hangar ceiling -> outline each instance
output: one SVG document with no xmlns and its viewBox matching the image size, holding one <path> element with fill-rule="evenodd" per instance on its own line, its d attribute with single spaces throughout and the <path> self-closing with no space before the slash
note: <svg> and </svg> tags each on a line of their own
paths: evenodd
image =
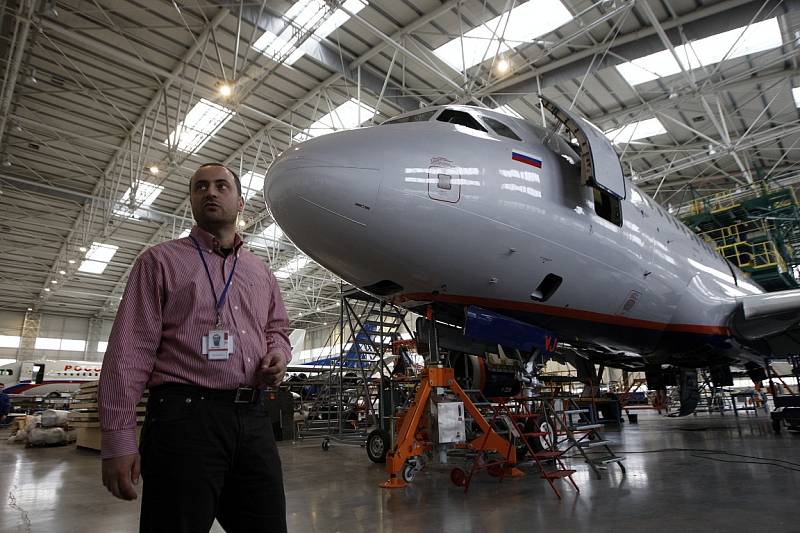
<svg viewBox="0 0 800 533">
<path fill-rule="evenodd" d="M 133 261 L 148 246 L 180 235 L 192 225 L 187 180 L 198 164 L 218 160 L 238 170 L 249 190 L 242 228 L 249 246 L 278 272 L 293 327 L 318 328 L 338 320 L 339 279 L 306 259 L 274 226 L 263 200 L 260 181 L 275 156 L 292 144 L 333 127 L 377 124 L 402 112 L 433 104 L 464 103 L 506 109 L 541 124 L 537 93 L 576 110 L 614 138 L 628 175 L 664 205 L 677 207 L 693 198 L 767 179 L 788 184 L 798 181 L 800 131 L 797 47 L 800 42 L 799 0 L 528 0 L 346 0 L 255 1 L 5 0 L 2 4 L 0 138 L 0 308 L 100 317 L 113 317 Z"/>
</svg>

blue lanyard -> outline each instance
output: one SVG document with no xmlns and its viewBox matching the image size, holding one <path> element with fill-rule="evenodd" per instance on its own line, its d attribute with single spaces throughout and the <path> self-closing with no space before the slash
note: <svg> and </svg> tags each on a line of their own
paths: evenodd
<svg viewBox="0 0 800 533">
<path fill-rule="evenodd" d="M 190 236 L 199 254 L 208 277 L 211 287 L 215 302 L 215 306 L 217 317 L 217 326 L 221 325 L 221 311 L 224 305 L 224 304 L 228 290 L 231 284 L 238 260 L 238 253 L 235 254 L 234 262 L 231 270 L 222 292 L 221 296 L 217 300 L 216 292 L 210 270 L 204 257 L 204 254 L 198 242 L 194 236 Z"/>
</svg>

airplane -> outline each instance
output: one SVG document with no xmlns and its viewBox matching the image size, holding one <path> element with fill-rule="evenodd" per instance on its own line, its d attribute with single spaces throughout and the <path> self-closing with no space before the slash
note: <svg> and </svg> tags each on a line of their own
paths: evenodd
<svg viewBox="0 0 800 533">
<path fill-rule="evenodd" d="M 274 161 L 267 173 L 264 192 L 270 214 L 295 245 L 320 265 L 362 290 L 416 311 L 431 306 L 450 323 L 463 324 L 465 309 L 474 306 L 555 332 L 568 360 L 586 374 L 597 364 L 646 372 L 650 388 L 663 389 L 672 367 L 681 386 L 681 415 L 690 414 L 698 402 L 696 368 L 712 367 L 724 374 L 731 364 L 745 364 L 754 380 L 763 378 L 765 359 L 800 353 L 800 289 L 767 293 L 635 185 L 624 173 L 612 142 L 592 123 L 542 96 L 542 104 L 555 118 L 559 129 L 549 129 L 487 109 L 461 105 L 429 107 L 399 115 L 379 125 L 331 133 L 291 146 Z"/>
<path fill-rule="evenodd" d="M 61 360 L 41 360 L 39 361 L 17 361 L 0 366 L 0 391 L 10 395 L 16 395 L 30 397 L 55 397 L 74 392 L 79 388 L 82 382 L 99 380 L 102 363 L 96 362 Z"/>
</svg>

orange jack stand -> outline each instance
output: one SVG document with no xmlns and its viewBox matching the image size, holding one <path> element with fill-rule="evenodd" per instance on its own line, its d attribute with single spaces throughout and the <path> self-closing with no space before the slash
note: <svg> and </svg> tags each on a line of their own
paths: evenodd
<svg viewBox="0 0 800 533">
<path fill-rule="evenodd" d="M 516 465 L 516 449 L 511 443 L 495 432 L 457 382 L 452 368 L 429 367 L 424 371 L 414 399 L 403 416 L 397 434 L 394 448 L 386 456 L 386 470 L 390 478 L 380 485 L 384 488 L 404 488 L 417 470 L 409 460 L 420 455 L 433 447 L 428 439 L 424 438 L 425 427 L 421 427 L 431 394 L 434 388 L 447 388 L 463 402 L 465 409 L 473 418 L 479 426 L 483 434 L 467 444 L 472 450 L 479 451 L 491 450 L 508 459 L 508 465 Z M 524 475 L 516 468 L 511 467 L 506 475 L 517 476 Z"/>
</svg>

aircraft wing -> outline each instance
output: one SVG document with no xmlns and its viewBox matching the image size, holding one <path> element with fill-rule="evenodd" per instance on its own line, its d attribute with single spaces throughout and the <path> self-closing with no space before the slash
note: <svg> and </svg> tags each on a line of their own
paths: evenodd
<svg viewBox="0 0 800 533">
<path fill-rule="evenodd" d="M 737 298 L 738 306 L 731 320 L 731 326 L 736 337 L 743 343 L 773 356 L 786 356 L 800 353 L 800 289 L 794 289 L 769 293 L 745 296 Z"/>
</svg>

